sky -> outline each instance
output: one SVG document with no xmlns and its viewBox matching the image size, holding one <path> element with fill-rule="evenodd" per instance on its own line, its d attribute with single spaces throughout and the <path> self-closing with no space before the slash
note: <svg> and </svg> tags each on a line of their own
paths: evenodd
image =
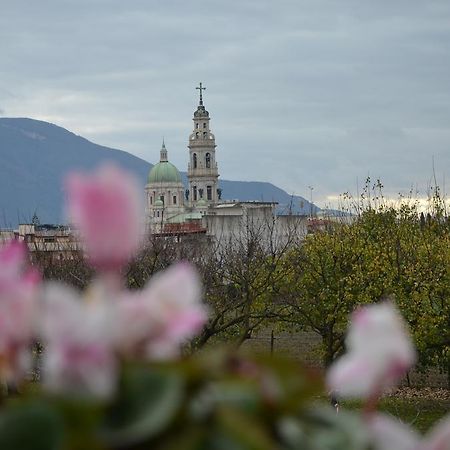
<svg viewBox="0 0 450 450">
<path fill-rule="evenodd" d="M 171 161 L 182 171 L 188 167 L 188 137 L 192 129 L 192 116 L 199 99 L 195 88 L 201 80 L 206 88 L 204 102 L 211 115 L 211 128 L 216 137 L 218 166 L 222 179 L 268 181 L 293 194 L 311 198 L 320 206 L 334 206 L 340 193 L 359 193 L 367 177 L 382 180 L 387 197 L 416 190 L 419 196 L 425 195 L 434 175 L 443 190 L 450 175 L 450 2 L 446 0 L 228 0 L 38 0 L 0 0 L 0 117 L 29 117 L 55 123 L 96 143 L 125 150 L 155 164 L 164 137 Z"/>
</svg>

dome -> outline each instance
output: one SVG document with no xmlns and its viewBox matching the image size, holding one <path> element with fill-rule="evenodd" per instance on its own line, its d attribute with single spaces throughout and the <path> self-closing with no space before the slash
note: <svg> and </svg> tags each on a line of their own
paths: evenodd
<svg viewBox="0 0 450 450">
<path fill-rule="evenodd" d="M 202 198 L 197 202 L 196 206 L 201 208 L 203 207 L 207 207 L 208 205 L 208 203 Z"/>
<path fill-rule="evenodd" d="M 181 183 L 181 177 L 179 172 L 177 168 L 171 163 L 167 161 L 162 161 L 153 166 L 149 173 L 148 179 L 148 183 L 162 183 L 166 182 L 177 183 Z"/>
<path fill-rule="evenodd" d="M 197 109 L 194 113 L 194 117 L 197 118 L 207 118 L 209 117 L 209 113 L 205 108 L 203 105 L 199 105 Z"/>
<path fill-rule="evenodd" d="M 163 201 L 161 199 L 157 199 L 155 202 L 155 207 L 163 207 L 164 205 Z"/>
</svg>

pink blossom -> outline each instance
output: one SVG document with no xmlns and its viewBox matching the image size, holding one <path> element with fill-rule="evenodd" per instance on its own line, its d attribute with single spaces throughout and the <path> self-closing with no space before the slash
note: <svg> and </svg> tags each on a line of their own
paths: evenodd
<svg viewBox="0 0 450 450">
<path fill-rule="evenodd" d="M 450 415 L 443 419 L 434 426 L 427 435 L 423 438 L 415 431 L 398 420 L 383 414 L 379 414 L 371 416 L 367 423 L 368 431 L 374 450 L 450 450 Z"/>
<path fill-rule="evenodd" d="M 356 397 L 370 397 L 380 394 L 382 390 L 394 385 L 416 361 L 416 354 L 404 321 L 392 302 L 387 301 L 382 303 L 371 305 L 357 310 L 353 313 L 352 320 L 346 340 L 347 354 L 338 359 L 331 367 L 327 375 L 327 382 L 330 390 L 337 391 L 343 396 Z"/>
<path fill-rule="evenodd" d="M 119 344 L 124 352 L 141 355 L 147 358 L 165 359 L 174 357 L 179 354 L 180 345 L 197 334 L 205 323 L 207 318 L 206 308 L 201 302 L 201 285 L 197 274 L 191 265 L 184 263 L 178 263 L 165 271 L 154 276 L 147 286 L 140 292 L 130 293 L 122 298 L 119 303 L 119 316 L 122 323 Z"/>
<path fill-rule="evenodd" d="M 44 386 L 50 391 L 57 393 L 92 396 L 102 398 L 109 397 L 114 391 L 116 383 L 118 369 L 114 349 L 114 337 L 116 321 L 114 309 L 106 298 L 99 298 L 97 294 L 103 290 L 94 289 L 88 298 L 82 298 L 70 288 L 57 284 L 48 284 L 44 292 L 41 319 L 39 325 L 39 332 L 45 348 L 43 357 L 42 378 Z"/>
<path fill-rule="evenodd" d="M 436 424 L 434 426 L 426 436 L 419 446 L 418 450 L 450 450 L 450 414 L 445 417 Z"/>
<path fill-rule="evenodd" d="M 85 244 L 87 253 L 91 264 L 103 271 L 108 270 L 116 271 L 124 265 L 138 248 L 141 236 L 141 214 L 142 210 L 138 183 L 131 175 L 112 165 L 105 165 L 92 175 L 73 173 L 67 177 L 66 184 L 68 195 L 68 207 L 69 215 L 73 223 L 78 229 Z"/>
<path fill-rule="evenodd" d="M 12 381 L 18 381 L 24 374 L 30 363 L 30 350 L 32 334 L 32 324 L 36 298 L 38 291 L 40 278 L 37 271 L 26 267 L 27 256 L 26 245 L 18 241 L 11 241 L 0 248 L 0 372 L 0 377 Z"/>
<path fill-rule="evenodd" d="M 367 423 L 370 439 L 376 450 L 412 450 L 417 448 L 420 439 L 420 435 L 408 426 L 397 419 L 394 419 L 390 416 L 382 414 L 377 414 L 370 417 Z"/>
</svg>

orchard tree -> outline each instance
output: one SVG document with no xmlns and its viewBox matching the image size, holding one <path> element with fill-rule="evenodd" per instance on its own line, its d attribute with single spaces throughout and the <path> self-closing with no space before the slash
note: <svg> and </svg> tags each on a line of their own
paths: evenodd
<svg viewBox="0 0 450 450">
<path fill-rule="evenodd" d="M 208 261 L 199 267 L 205 283 L 205 299 L 210 308 L 210 318 L 198 340 L 198 345 L 202 346 L 212 338 L 233 341 L 239 346 L 261 327 L 270 323 L 278 323 L 287 307 L 281 300 L 280 288 L 284 279 L 289 275 L 290 271 L 284 270 L 284 260 L 289 250 L 300 237 L 300 222 L 282 229 L 276 222 L 268 219 L 256 220 L 246 217 L 227 239 L 219 241 Z"/>
<path fill-rule="evenodd" d="M 407 202 L 395 207 L 379 201 L 377 205 L 369 204 L 360 214 L 346 221 L 332 224 L 327 230 L 307 236 L 303 244 L 292 250 L 285 260 L 285 266 L 295 270 L 285 279 L 284 296 L 291 309 L 291 315 L 287 320 L 302 329 L 310 329 L 322 336 L 324 365 L 329 365 L 344 349 L 343 343 L 348 314 L 359 305 L 376 302 L 385 297 L 394 297 L 402 313 L 409 323 L 423 364 L 437 365 L 448 371 L 449 366 L 450 322 L 450 229 L 448 221 L 442 213 L 443 209 L 434 205 L 434 215 L 429 215 L 427 219 L 420 215 L 416 204 Z"/>
</svg>

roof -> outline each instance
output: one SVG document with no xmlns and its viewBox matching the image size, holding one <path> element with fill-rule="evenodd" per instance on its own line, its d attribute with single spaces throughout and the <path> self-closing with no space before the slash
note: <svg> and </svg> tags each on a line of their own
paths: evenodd
<svg viewBox="0 0 450 450">
<path fill-rule="evenodd" d="M 171 163 L 167 161 L 162 161 L 153 166 L 149 173 L 148 179 L 148 183 L 162 183 L 166 182 L 173 183 L 181 183 L 181 176 L 177 168 Z"/>
</svg>

